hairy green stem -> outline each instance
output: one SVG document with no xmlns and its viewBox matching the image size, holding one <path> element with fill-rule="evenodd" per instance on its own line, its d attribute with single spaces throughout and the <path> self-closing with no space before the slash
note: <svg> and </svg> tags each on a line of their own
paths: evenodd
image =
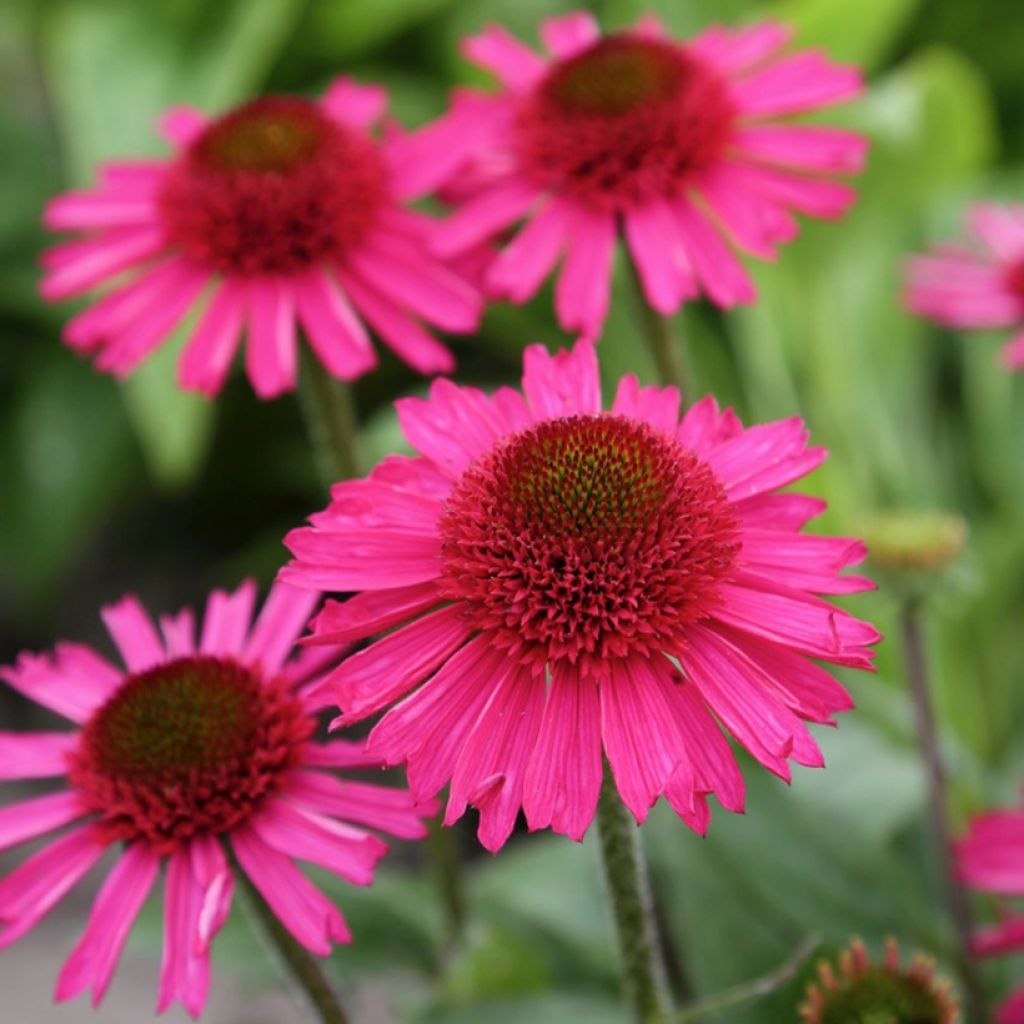
<svg viewBox="0 0 1024 1024">
<path fill-rule="evenodd" d="M 985 1024 L 988 1018 L 979 969 L 971 949 L 971 937 L 973 930 L 973 916 L 967 893 L 954 876 L 951 854 L 953 836 L 948 811 L 947 776 L 936 725 L 929 681 L 919 603 L 914 597 L 909 597 L 904 600 L 901 616 L 901 628 L 906 670 L 910 686 L 919 743 L 928 785 L 931 822 L 940 876 L 945 889 L 948 908 L 958 943 L 958 964 L 963 984 L 965 1024 Z"/>
<path fill-rule="evenodd" d="M 299 397 L 307 427 L 322 476 L 328 485 L 343 479 L 351 479 L 358 475 L 357 436 L 357 424 L 350 384 L 331 377 L 311 352 L 302 346 L 299 387 Z"/>
<path fill-rule="evenodd" d="M 429 821 L 427 843 L 437 886 L 446 916 L 447 939 L 450 946 L 455 946 L 461 939 L 464 930 L 466 915 L 466 906 L 457 833 L 452 828 L 443 826 L 439 815 Z"/>
<path fill-rule="evenodd" d="M 629 1004 L 633 1024 L 662 1024 L 670 1018 L 670 1006 L 665 968 L 661 959 L 646 865 L 640 845 L 639 830 L 620 797 L 610 771 L 606 766 L 597 812 L 604 879 L 617 934 L 625 994 Z"/>
<path fill-rule="evenodd" d="M 673 317 L 661 314 L 651 307 L 636 268 L 630 260 L 631 279 L 633 283 L 636 302 L 643 322 L 644 334 L 655 363 L 661 384 L 677 388 L 685 407 L 691 398 L 687 374 L 684 364 L 681 339 L 678 335 Z"/>
<path fill-rule="evenodd" d="M 246 904 L 264 936 L 283 966 L 286 972 L 305 994 L 322 1024 L 348 1024 L 349 1019 L 338 997 L 327 980 L 321 967 L 313 955 L 300 944 L 287 930 L 243 871 L 236 866 L 235 874 L 245 898 Z"/>
</svg>

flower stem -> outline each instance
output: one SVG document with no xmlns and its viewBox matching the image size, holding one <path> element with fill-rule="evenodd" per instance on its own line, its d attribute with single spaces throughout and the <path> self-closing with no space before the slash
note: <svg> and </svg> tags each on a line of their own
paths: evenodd
<svg viewBox="0 0 1024 1024">
<path fill-rule="evenodd" d="M 660 956 L 647 871 L 640 845 L 638 828 L 620 798 L 610 771 L 606 766 L 597 812 L 604 879 L 617 933 L 625 992 L 631 1008 L 631 1018 L 634 1024 L 661 1024 L 669 1019 L 670 1009 L 665 968 Z"/>
<path fill-rule="evenodd" d="M 337 481 L 355 477 L 358 473 L 356 417 L 353 403 L 351 384 L 332 378 L 303 344 L 300 367 L 299 396 L 307 428 L 323 478 L 328 485 Z"/>
<path fill-rule="evenodd" d="M 265 937 L 282 964 L 286 972 L 306 995 L 322 1024 L 348 1024 L 349 1019 L 338 997 L 328 982 L 320 965 L 311 953 L 302 946 L 287 930 L 243 871 L 236 867 L 235 875 L 245 896 L 247 905 Z"/>
<path fill-rule="evenodd" d="M 661 314 L 650 305 L 635 265 L 629 263 L 636 301 L 643 323 L 644 333 L 662 384 L 674 387 L 679 391 L 684 406 L 689 404 L 690 396 L 687 374 L 684 365 L 682 349 L 682 339 L 678 336 L 673 317 Z"/>
<path fill-rule="evenodd" d="M 439 815 L 428 822 L 427 844 L 441 901 L 444 907 L 446 917 L 447 939 L 449 946 L 454 946 L 461 940 L 465 923 L 465 898 L 458 845 L 458 834 L 452 829 L 443 826 Z"/>
<path fill-rule="evenodd" d="M 966 1024 L 984 1024 L 988 1019 L 978 967 L 971 950 L 970 940 L 973 929 L 973 917 L 967 893 L 953 875 L 951 857 L 952 833 L 948 812 L 947 775 L 939 742 L 931 696 L 919 604 L 913 596 L 904 599 L 901 617 L 902 638 L 906 668 L 912 694 L 916 726 L 929 789 L 930 815 L 940 874 L 945 887 L 948 907 L 957 938 L 959 969 L 963 981 Z"/>
</svg>

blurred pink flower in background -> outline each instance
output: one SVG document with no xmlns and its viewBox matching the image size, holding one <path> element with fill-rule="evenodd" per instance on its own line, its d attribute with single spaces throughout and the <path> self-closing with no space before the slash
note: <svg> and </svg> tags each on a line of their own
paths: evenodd
<svg viewBox="0 0 1024 1024">
<path fill-rule="evenodd" d="M 330 769 L 377 767 L 359 743 L 313 741 L 318 702 L 309 696 L 320 671 L 338 660 L 338 647 L 292 654 L 294 642 L 319 598 L 314 592 L 276 583 L 251 629 L 256 587 L 246 582 L 233 593 L 211 594 L 197 644 L 192 611 L 161 617 L 159 633 L 137 600 L 130 596 L 103 610 L 103 618 L 128 670 L 115 667 L 86 645 L 62 642 L 51 654 L 22 654 L 15 665 L 0 669 L 0 676 L 26 697 L 74 722 L 79 730 L 42 733 L 0 733 L 0 779 L 61 779 L 59 791 L 0 808 L 0 850 L 73 826 L 0 881 L 0 950 L 27 933 L 115 846 L 120 852 L 96 899 L 85 932 L 60 973 L 55 996 L 63 1001 L 91 988 L 94 1005 L 102 1000 L 136 917 L 166 863 L 164 951 L 157 1003 L 161 1013 L 178 999 L 194 1017 L 203 1010 L 210 983 L 210 943 L 229 915 L 235 878 L 222 842 L 226 837 L 238 864 L 294 939 L 319 956 L 351 938 L 341 914 L 295 865 L 294 858 L 318 864 L 354 885 L 368 885 L 387 845 L 358 825 L 413 839 L 426 834 L 420 818 L 435 808 L 416 803 L 407 791 L 336 778 Z"/>
<path fill-rule="evenodd" d="M 328 602 L 312 625 L 318 642 L 349 642 L 398 627 L 324 676 L 319 693 L 340 705 L 346 723 L 389 709 L 370 734 L 368 750 L 390 764 L 406 763 L 412 792 L 426 799 L 451 780 L 446 822 L 453 823 L 471 802 L 480 810 L 480 840 L 491 851 L 505 843 L 522 805 L 531 829 L 547 827 L 580 839 L 593 817 L 606 756 L 623 799 L 640 822 L 660 795 L 698 832 L 708 827 L 710 792 L 732 811 L 743 810 L 744 780 L 718 722 L 771 771 L 789 779 L 789 761 L 819 766 L 823 759 L 803 720 L 824 723 L 853 704 L 845 690 L 813 660 L 869 669 L 876 630 L 816 596 L 867 590 L 871 582 L 839 571 L 865 557 L 865 546 L 850 538 L 804 535 L 801 528 L 825 508 L 819 499 L 776 491 L 810 472 L 826 458 L 797 418 L 747 428 L 707 397 L 680 418 L 677 391 L 640 386 L 632 375 L 621 380 L 610 412 L 602 412 L 597 360 L 591 343 L 552 356 L 537 346 L 526 349 L 522 392 L 504 387 L 491 394 L 437 380 L 427 398 L 398 401 L 399 423 L 418 457 L 387 457 L 368 478 L 335 485 L 330 506 L 285 539 L 295 558 L 281 573 L 287 582 L 332 591 L 362 591 L 345 602 Z"/>
<path fill-rule="evenodd" d="M 1010 370 L 1024 368 L 1024 205 L 975 204 L 968 212 L 966 222 L 969 237 L 966 242 L 946 243 L 936 246 L 932 252 L 909 259 L 907 270 L 906 302 L 910 310 L 946 326 L 957 328 L 1013 328 L 1016 333 L 1000 352 L 1003 363 Z"/>
<path fill-rule="evenodd" d="M 779 245 L 798 234 L 793 212 L 828 218 L 840 216 L 854 200 L 854 190 L 834 178 L 861 170 L 867 140 L 846 130 L 792 123 L 788 117 L 851 99 L 862 91 L 861 75 L 855 68 L 831 64 L 820 51 L 787 52 L 791 29 L 771 22 L 738 29 L 713 26 L 687 42 L 674 40 L 651 18 L 603 38 L 592 14 L 581 12 L 542 21 L 541 36 L 550 57 L 543 57 L 496 25 L 463 44 L 467 57 L 498 76 L 499 92 L 459 90 L 447 115 L 395 144 L 397 178 L 408 191 L 447 188 L 461 205 L 436 233 L 436 250 L 450 256 L 524 222 L 490 267 L 486 280 L 492 294 L 518 303 L 530 298 L 563 258 L 554 296 L 560 325 L 591 336 L 599 333 L 607 312 L 615 242 L 620 228 L 651 307 L 666 315 L 702 292 L 723 308 L 754 300 L 755 289 L 736 251 L 774 260 Z"/>
<path fill-rule="evenodd" d="M 62 195 L 49 203 L 44 220 L 49 228 L 83 235 L 44 253 L 43 296 L 55 301 L 110 286 L 102 298 L 68 323 L 63 337 L 73 349 L 96 356 L 97 367 L 121 376 L 131 373 L 196 306 L 202 307 L 179 362 L 180 386 L 212 395 L 220 390 L 245 331 L 247 374 L 257 394 L 267 399 L 295 387 L 297 367 L 296 329 L 301 326 L 317 359 L 333 376 L 353 380 L 373 368 L 377 361 L 369 328 L 413 368 L 427 375 L 454 369 L 452 354 L 423 327 L 421 321 L 458 334 L 475 330 L 483 307 L 476 289 L 429 254 L 423 239 L 431 226 L 425 217 L 400 205 L 411 195 L 389 170 L 391 142 L 370 134 L 388 103 L 384 89 L 338 78 L 318 103 L 298 98 L 273 96 L 254 100 L 212 121 L 193 109 L 174 109 L 162 118 L 161 131 L 176 150 L 170 159 L 112 163 L 101 167 L 99 188 Z"/>
<path fill-rule="evenodd" d="M 1024 809 L 991 811 L 971 820 L 968 834 L 956 846 L 958 873 L 962 881 L 974 889 L 1004 897 L 1024 897 Z M 1024 914 L 1007 913 L 999 924 L 977 931 L 973 944 L 974 953 L 982 956 L 1024 952 Z M 998 1024 L 1024 1024 L 1024 987 L 1020 987 L 1000 1005 L 995 1019 Z"/>
</svg>

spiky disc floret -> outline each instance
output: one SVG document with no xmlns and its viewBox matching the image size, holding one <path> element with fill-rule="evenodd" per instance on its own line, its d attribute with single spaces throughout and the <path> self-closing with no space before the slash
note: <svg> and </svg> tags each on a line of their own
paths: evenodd
<svg viewBox="0 0 1024 1024">
<path fill-rule="evenodd" d="M 88 809 L 100 815 L 98 826 L 113 840 L 146 839 L 156 851 L 167 853 L 195 834 L 225 832 L 249 816 L 260 801 L 279 787 L 284 773 L 297 763 L 300 748 L 315 726 L 284 682 L 264 683 L 254 671 L 231 659 L 194 656 L 177 659 L 127 678 L 85 725 L 80 744 L 71 759 L 69 777 Z"/>
<path fill-rule="evenodd" d="M 800 1007 L 801 1019 L 807 1024 L 956 1024 L 959 1018 L 959 1005 L 947 980 L 936 978 L 933 959 L 916 953 L 907 966 L 901 966 L 898 942 L 891 938 L 886 941 L 885 959 L 880 963 L 872 962 L 862 942 L 857 938 L 839 955 L 838 972 L 829 961 L 821 961 L 818 966 L 819 981 L 808 985 L 806 1000 Z"/>
<path fill-rule="evenodd" d="M 713 68 L 667 41 L 622 34 L 604 38 L 581 54 L 555 65 L 517 113 L 512 144 L 525 175 L 538 187 L 556 189 L 594 209 L 614 211 L 679 194 L 691 177 L 719 159 L 733 130 L 735 111 L 724 80 Z"/>
<path fill-rule="evenodd" d="M 328 117 L 316 104 L 296 97 L 273 96 L 255 100 L 212 122 L 186 149 L 167 175 L 158 199 L 168 237 L 197 263 L 224 272 L 245 275 L 294 272 L 345 254 L 363 242 L 385 200 L 383 165 L 371 141 Z"/>
<path fill-rule="evenodd" d="M 688 449 L 640 421 L 609 415 L 568 417 L 543 422 L 509 439 L 471 467 L 455 487 L 440 523 L 444 569 L 441 586 L 446 597 L 465 602 L 467 618 L 482 630 L 492 630 L 496 642 L 539 664 L 564 658 L 588 671 L 610 658 L 659 650 L 682 651 L 686 627 L 707 616 L 715 601 L 715 584 L 729 572 L 738 549 L 737 524 L 721 486 L 707 465 Z"/>
</svg>

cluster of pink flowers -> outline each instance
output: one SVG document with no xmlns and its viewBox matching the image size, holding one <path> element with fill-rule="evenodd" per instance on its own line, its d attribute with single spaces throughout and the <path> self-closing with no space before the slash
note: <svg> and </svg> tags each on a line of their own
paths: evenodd
<svg viewBox="0 0 1024 1024">
<path fill-rule="evenodd" d="M 370 830 L 416 839 L 447 784 L 446 826 L 475 806 L 482 845 L 499 851 L 518 821 L 581 839 L 594 817 L 605 768 L 638 824 L 661 797 L 697 833 L 708 829 L 712 794 L 728 811 L 744 810 L 744 781 L 728 738 L 787 781 L 792 765 L 824 764 L 807 723 L 830 724 L 854 702 L 826 666 L 869 669 L 878 632 L 829 600 L 874 585 L 844 571 L 867 555 L 860 540 L 803 532 L 825 503 L 787 489 L 826 458 L 797 418 L 748 427 L 709 396 L 682 411 L 678 391 L 622 377 L 608 407 L 602 401 L 596 347 L 607 314 L 618 234 L 650 308 L 667 316 L 698 295 L 727 308 L 756 297 L 741 254 L 769 260 L 798 232 L 797 215 L 839 218 L 855 198 L 845 178 L 862 168 L 867 141 L 851 132 L 792 119 L 859 95 L 859 72 L 790 46 L 790 30 L 772 22 L 673 40 L 653 18 L 608 36 L 582 11 L 542 23 L 543 55 L 495 26 L 464 42 L 465 56 L 497 77 L 497 88 L 458 90 L 442 118 L 411 133 L 385 119 L 386 92 L 339 77 L 318 102 L 275 95 L 215 117 L 178 107 L 160 121 L 170 157 L 103 165 L 98 187 L 55 197 L 44 214 L 47 227 L 76 235 L 44 254 L 43 297 L 91 299 L 65 326 L 65 343 L 117 376 L 129 374 L 191 314 L 178 383 L 213 397 L 223 386 L 245 335 L 244 371 L 264 399 L 295 388 L 300 334 L 328 374 L 351 381 L 376 366 L 372 335 L 423 375 L 451 372 L 453 353 L 433 333 L 473 334 L 488 298 L 524 303 L 553 275 L 557 322 L 583 337 L 561 353 L 526 347 L 521 389 L 479 390 L 436 379 L 427 398 L 401 398 L 396 415 L 415 456 L 387 456 L 366 478 L 336 483 L 328 506 L 284 539 L 292 555 L 253 624 L 254 586 L 211 594 L 198 636 L 191 611 L 153 621 L 131 596 L 102 611 L 125 668 L 76 643 L 21 657 L 0 675 L 15 690 L 73 722 L 74 731 L 0 734 L 0 779 L 59 779 L 56 790 L 0 809 L 0 849 L 61 831 L 0 882 L 0 949 L 32 929 L 113 847 L 120 851 L 57 983 L 57 998 L 104 994 L 138 910 L 164 870 L 165 947 L 157 1005 L 202 1012 L 210 981 L 209 946 L 229 913 L 236 878 L 247 879 L 298 943 L 320 956 L 351 937 L 339 911 L 295 865 L 298 858 L 365 886 L 386 846 Z M 948 248 L 911 266 L 910 306 L 953 326 L 1005 326 L 1024 322 L 1024 212 L 982 207 L 971 221 L 982 248 Z M 366 740 L 317 739 L 319 711 L 340 707 L 332 729 L 379 715 Z M 335 771 L 404 765 L 409 790 L 365 783 Z M 433 193 L 448 213 L 430 216 L 411 204 Z M 1024 335 L 1006 349 L 1008 364 L 1024 365 Z M 979 852 L 968 877 L 987 886 Z"/>
</svg>

